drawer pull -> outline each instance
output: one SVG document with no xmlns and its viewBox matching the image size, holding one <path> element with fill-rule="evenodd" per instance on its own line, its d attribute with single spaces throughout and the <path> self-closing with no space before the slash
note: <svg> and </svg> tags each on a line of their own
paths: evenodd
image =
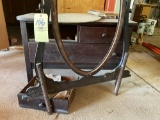
<svg viewBox="0 0 160 120">
<path fill-rule="evenodd" d="M 106 37 L 107 35 L 107 33 L 103 33 L 102 36 L 102 37 Z"/>
</svg>

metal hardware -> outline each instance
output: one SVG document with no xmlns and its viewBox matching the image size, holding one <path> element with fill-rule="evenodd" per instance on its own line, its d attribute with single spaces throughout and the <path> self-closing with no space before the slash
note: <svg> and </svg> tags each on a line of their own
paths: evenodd
<svg viewBox="0 0 160 120">
<path fill-rule="evenodd" d="M 42 108 L 47 106 L 44 104 L 46 103 L 40 103 L 38 106 Z"/>
<path fill-rule="evenodd" d="M 103 33 L 102 36 L 102 37 L 106 37 L 107 35 L 107 33 Z"/>
</svg>

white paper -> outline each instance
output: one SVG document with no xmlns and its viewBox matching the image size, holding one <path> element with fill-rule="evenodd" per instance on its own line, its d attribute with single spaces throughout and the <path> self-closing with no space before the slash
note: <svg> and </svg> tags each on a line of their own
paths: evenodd
<svg viewBox="0 0 160 120">
<path fill-rule="evenodd" d="M 48 33 L 48 15 L 46 14 L 41 13 L 39 14 L 35 14 L 34 17 L 34 27 L 35 41 L 38 42 L 49 42 Z"/>
</svg>

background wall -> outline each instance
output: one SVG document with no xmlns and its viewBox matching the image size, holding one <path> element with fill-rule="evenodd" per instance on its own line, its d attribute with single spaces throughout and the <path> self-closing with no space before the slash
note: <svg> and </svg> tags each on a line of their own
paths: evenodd
<svg viewBox="0 0 160 120">
<path fill-rule="evenodd" d="M 87 13 L 88 10 L 102 10 L 103 12 L 104 8 L 104 0 L 58 0 L 58 4 L 59 8 L 58 7 L 59 13 L 63 12 L 64 13 Z"/>
<path fill-rule="evenodd" d="M 42 1 L 40 0 L 2 0 L 3 8 L 5 16 L 6 23 L 9 24 L 19 24 L 19 21 L 16 20 L 16 16 L 28 13 L 35 12 L 36 12 L 36 9 L 38 9 L 38 4 Z"/>
<path fill-rule="evenodd" d="M 8 36 L 6 27 L 6 23 L 5 22 L 3 9 L 2 4 L 2 0 L 0 0 L 0 50 L 6 48 L 10 47 L 9 46 Z"/>
<path fill-rule="evenodd" d="M 118 13 L 120 8 L 120 0 L 116 0 L 116 2 L 114 12 Z M 134 1 L 138 2 L 137 1 L 139 0 L 131 0 L 130 9 L 132 9 Z"/>
</svg>

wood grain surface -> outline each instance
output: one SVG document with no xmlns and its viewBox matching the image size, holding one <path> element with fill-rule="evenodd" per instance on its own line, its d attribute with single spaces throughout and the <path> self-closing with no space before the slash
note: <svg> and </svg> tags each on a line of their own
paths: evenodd
<svg viewBox="0 0 160 120">
<path fill-rule="evenodd" d="M 58 5 L 59 13 L 63 13 L 61 12 L 68 13 L 85 13 L 89 10 L 104 10 L 104 0 L 59 0 Z"/>
<path fill-rule="evenodd" d="M 0 0 L 0 49 L 8 48 L 9 46 L 8 36 L 7 32 L 6 25 L 4 17 L 3 9 L 2 5 L 2 1 Z"/>
<path fill-rule="evenodd" d="M 98 16 L 85 13 L 61 13 L 60 15 L 59 13 L 58 20 L 60 23 L 81 23 L 92 22 L 97 21 L 101 19 L 101 17 L 98 17 Z"/>
</svg>

